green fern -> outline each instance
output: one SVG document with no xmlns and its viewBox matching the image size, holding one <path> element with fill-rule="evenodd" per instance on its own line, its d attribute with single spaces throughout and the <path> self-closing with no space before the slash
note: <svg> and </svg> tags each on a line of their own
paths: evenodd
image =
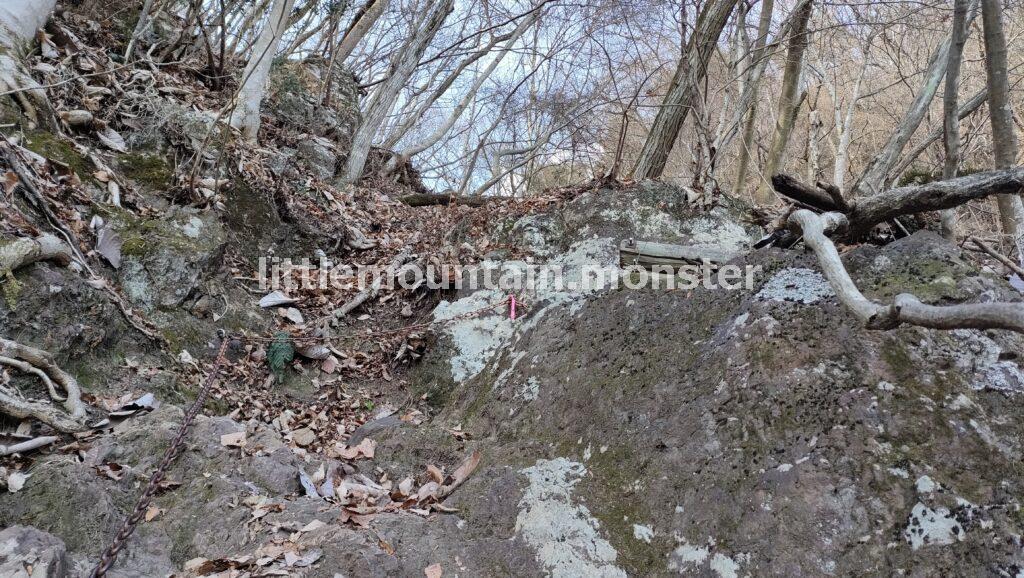
<svg viewBox="0 0 1024 578">
<path fill-rule="evenodd" d="M 287 365 L 293 361 L 295 353 L 294 347 L 289 334 L 285 332 L 277 332 L 267 351 L 267 362 L 278 383 L 282 382 L 284 378 L 284 370 Z"/>
</svg>

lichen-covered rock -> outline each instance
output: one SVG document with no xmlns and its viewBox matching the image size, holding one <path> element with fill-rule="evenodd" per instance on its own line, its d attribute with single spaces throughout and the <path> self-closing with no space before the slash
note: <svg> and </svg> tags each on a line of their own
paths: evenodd
<svg viewBox="0 0 1024 578">
<path fill-rule="evenodd" d="M 413 381 L 434 387 L 443 406 L 437 424 L 461 424 L 478 440 L 489 467 L 452 502 L 470 513 L 497 498 L 517 504 L 515 516 L 486 521 L 486 532 L 515 540 L 533 553 L 537 574 L 572 576 L 583 574 L 676 575 L 1015 575 L 1024 564 L 1020 497 L 1024 484 L 1018 465 L 1024 445 L 1020 335 L 997 331 L 936 331 L 910 327 L 885 332 L 864 330 L 836 299 L 812 255 L 797 250 L 760 250 L 737 262 L 762 267 L 750 289 L 674 291 L 620 288 L 598 291 L 555 308 L 542 298 L 513 323 L 505 311 L 445 326 L 435 354 Z M 882 247 L 861 247 L 843 256 L 854 278 L 870 297 L 883 300 L 908 291 L 931 303 L 1022 299 L 1004 280 L 978 270 L 952 245 L 926 231 Z M 382 433 L 378 453 L 382 461 L 412 462 L 437 441 L 421 429 Z M 692 226 L 662 222 L 652 234 L 693 243 Z M 438 308 L 438 318 L 489 299 L 479 290 Z M 608 230 L 640 236 L 643 229 L 618 228 L 633 219 L 615 217 Z M 492 473 L 511 467 L 515 483 L 498 486 Z M 627 208 L 646 193 L 630 198 L 628 190 L 615 202 Z M 638 201 L 637 214 L 655 210 Z M 468 526 L 483 522 L 469 514 Z M 731 244 L 725 224 L 722 243 Z"/>
<path fill-rule="evenodd" d="M 121 285 L 127 297 L 145 312 L 179 307 L 198 288 L 204 274 L 217 265 L 226 243 L 226 234 L 215 215 L 181 210 L 171 210 L 167 216 L 157 219 L 141 220 L 122 211 L 109 213 L 113 226 L 123 241 L 121 250 L 122 260 L 118 272 Z"/>
<path fill-rule="evenodd" d="M 57 537 L 34 528 L 16 525 L 0 531 L 0 575 L 10 578 L 63 578 L 69 569 L 64 543 Z"/>
<path fill-rule="evenodd" d="M 263 107 L 281 127 L 296 134 L 306 133 L 327 138 L 338 143 L 347 150 L 351 145 L 351 140 L 359 120 L 359 93 L 358 84 L 352 73 L 337 63 L 330 80 L 331 105 L 325 106 L 322 91 L 328 67 L 327 63 L 311 59 L 301 63 L 281 63 L 272 70 L 267 98 L 263 102 Z"/>
</svg>

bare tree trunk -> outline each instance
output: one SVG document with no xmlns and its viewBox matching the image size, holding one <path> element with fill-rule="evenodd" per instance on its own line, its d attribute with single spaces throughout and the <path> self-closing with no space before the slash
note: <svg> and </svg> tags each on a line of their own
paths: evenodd
<svg viewBox="0 0 1024 578">
<path fill-rule="evenodd" d="M 766 0 L 762 3 L 758 29 L 758 36 L 754 44 L 754 53 L 751 59 L 752 68 L 748 75 L 743 95 L 737 104 L 743 123 L 743 129 L 737 165 L 738 166 L 735 184 L 733 189 L 735 196 L 741 196 L 744 190 L 752 150 L 755 145 L 754 141 L 758 104 L 758 91 L 764 69 L 762 61 L 765 57 L 767 38 L 771 27 L 774 4 L 774 0 Z M 743 96 L 749 95 L 749 107 L 745 107 Z"/>
<path fill-rule="evenodd" d="M 795 115 L 799 105 L 798 92 L 804 53 L 808 44 L 807 26 L 813 7 L 813 1 L 800 6 L 791 34 L 788 45 L 781 92 L 778 103 L 776 127 L 763 171 L 764 175 L 773 175 L 781 163 L 795 120 Z M 759 185 L 754 196 L 755 204 L 769 204 L 773 197 L 770 183 L 762 181 Z"/>
<path fill-rule="evenodd" d="M 45 24 L 57 0 L 3 0 L 0 4 L 0 92 L 12 92 L 12 97 L 25 113 L 29 120 L 29 124 L 32 128 L 40 123 L 40 110 L 47 119 L 52 119 L 53 115 L 45 92 L 24 68 L 16 54 L 19 43 L 32 39 L 36 31 Z"/>
<path fill-rule="evenodd" d="M 337 62 L 344 62 L 385 11 L 389 0 L 368 0 L 366 5 L 362 8 L 343 37 L 341 42 L 337 48 L 337 52 L 335 58 Z"/>
<path fill-rule="evenodd" d="M 945 155 L 942 176 L 944 180 L 956 177 L 958 170 L 960 149 L 958 89 L 963 50 L 968 34 L 966 19 L 968 8 L 968 0 L 954 0 L 954 12 L 952 28 L 952 42 L 949 52 L 944 93 L 943 110 L 944 148 Z M 947 209 L 940 212 L 941 220 L 940 231 L 943 237 L 951 241 L 955 239 L 956 213 L 955 209 Z"/>
<path fill-rule="evenodd" d="M 269 16 L 257 40 L 242 76 L 242 83 L 239 88 L 231 118 L 231 125 L 241 130 L 245 139 L 255 141 L 258 135 L 260 124 L 260 110 L 262 99 L 269 76 L 272 62 L 288 22 L 294 0 L 274 0 Z"/>
<path fill-rule="evenodd" d="M 908 152 L 892 172 L 887 180 L 886 188 L 890 188 L 893 184 L 927 148 L 944 136 L 944 127 L 940 126 L 934 129 L 928 134 Z M 976 93 L 959 107 L 957 113 L 957 119 L 962 120 L 977 111 L 988 100 L 988 91 L 986 86 Z"/>
<path fill-rule="evenodd" d="M 0 5 L 0 47 L 9 49 L 14 47 L 16 42 L 31 39 L 37 30 L 45 24 L 56 3 L 56 0 L 4 0 Z"/>
<path fill-rule="evenodd" d="M 347 162 L 344 179 L 348 183 L 354 183 L 362 177 L 363 171 L 373 140 L 401 90 L 405 85 L 417 66 L 427 46 L 443 25 L 448 15 L 452 12 L 454 0 L 441 0 L 417 30 L 413 34 L 396 56 L 392 66 L 393 72 L 381 85 L 367 104 L 363 119 L 353 138 L 353 143 Z"/>
<path fill-rule="evenodd" d="M 864 60 L 860 68 L 844 114 L 839 103 L 838 88 L 832 88 L 832 94 L 834 105 L 834 115 L 837 133 L 837 139 L 835 161 L 833 169 L 833 184 L 842 192 L 845 188 L 845 181 L 849 163 L 849 151 L 852 140 L 854 115 L 869 62 L 868 56 L 876 33 L 871 32 L 865 42 L 863 52 Z"/>
<path fill-rule="evenodd" d="M 737 0 L 712 0 L 701 11 L 686 50 L 678 65 L 669 90 L 648 134 L 633 173 L 633 177 L 639 179 L 660 178 L 679 132 L 699 89 L 699 82 L 706 74 L 708 63 L 724 27 L 735 5 Z"/>
<path fill-rule="evenodd" d="M 1013 121 L 1013 113 L 1010 101 L 1010 87 L 1008 77 L 1007 52 L 1006 41 L 1002 21 L 1002 3 L 998 0 L 981 0 L 985 49 L 986 55 L 985 63 L 989 90 L 989 105 L 993 142 L 995 168 L 1001 169 L 1014 167 L 1017 160 L 1018 148 Z M 1019 251 L 1023 256 L 1021 235 L 1024 231 L 1024 210 L 1019 193 L 997 196 L 1001 224 L 1004 232 L 1010 235 L 1017 246 Z"/>
<path fill-rule="evenodd" d="M 488 79 L 523 33 L 536 22 L 542 12 L 538 10 L 520 22 L 505 44 L 491 60 L 487 68 L 478 74 L 472 85 L 455 108 L 438 128 L 422 140 L 395 153 L 382 170 L 384 174 L 389 174 L 398 169 L 413 156 L 419 154 L 435 144 L 448 133 L 469 106 L 484 83 Z"/>
<path fill-rule="evenodd" d="M 145 0 L 141 10 L 134 30 L 127 44 L 124 55 L 124 59 L 128 61 L 132 60 L 136 41 L 143 35 L 148 27 L 150 19 L 150 14 L 154 0 Z"/>
<path fill-rule="evenodd" d="M 944 76 L 948 62 L 948 56 L 952 38 L 952 33 L 936 49 L 931 58 L 928 68 L 925 73 L 923 84 L 914 100 L 909 107 L 905 116 L 896 128 L 883 148 L 872 160 L 852 189 L 855 195 L 873 194 L 880 191 L 884 185 L 886 179 L 898 161 L 900 155 L 926 114 Z M 977 14 L 973 7 L 967 17 L 968 26 Z"/>
</svg>

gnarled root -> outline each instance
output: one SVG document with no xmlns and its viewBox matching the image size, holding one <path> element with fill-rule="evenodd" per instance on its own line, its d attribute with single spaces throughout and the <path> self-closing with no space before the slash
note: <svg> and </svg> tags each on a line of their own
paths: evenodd
<svg viewBox="0 0 1024 578">
<path fill-rule="evenodd" d="M 33 239 L 25 238 L 20 238 L 8 241 L 0 238 L 0 272 L 12 271 L 37 261 L 46 260 L 54 260 L 63 265 L 67 265 L 72 260 L 72 252 L 69 246 L 54 235 L 44 234 Z"/>
<path fill-rule="evenodd" d="M 902 323 L 936 329 L 972 328 L 977 329 L 1004 329 L 1024 333 L 1024 303 L 990 303 L 937 306 L 926 305 L 910 294 L 898 294 L 891 305 L 883 305 L 870 300 L 861 293 L 846 270 L 835 246 L 826 234 L 833 232 L 843 232 L 848 226 L 846 215 L 830 212 L 820 215 L 808 210 L 802 209 L 793 212 L 787 220 L 790 230 L 803 236 L 805 244 L 814 251 L 824 274 L 841 302 L 869 329 L 892 329 Z"/>
<path fill-rule="evenodd" d="M 41 121 L 47 123 L 54 124 L 54 119 L 51 107 L 45 91 L 24 69 L 22 65 L 16 58 L 0 50 L 0 93 L 9 95 L 20 107 L 29 120 L 30 128 L 38 127 Z"/>
<path fill-rule="evenodd" d="M 18 418 L 33 417 L 61 431 L 79 431 L 86 428 L 82 420 L 87 415 L 81 397 L 81 390 L 75 378 L 61 369 L 54 361 L 52 355 L 45 351 L 24 345 L 8 339 L 0 338 L 0 363 L 37 376 L 45 383 L 50 394 L 54 400 L 62 402 L 66 415 L 49 405 L 25 399 L 10 389 L 0 387 L 0 411 Z M 58 387 L 64 391 L 64 397 L 59 397 Z"/>
</svg>

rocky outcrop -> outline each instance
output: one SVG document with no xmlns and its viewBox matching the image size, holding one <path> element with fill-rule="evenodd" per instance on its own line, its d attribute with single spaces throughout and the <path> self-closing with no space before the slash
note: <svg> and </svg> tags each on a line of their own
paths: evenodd
<svg viewBox="0 0 1024 578">
<path fill-rule="evenodd" d="M 588 267 L 617 267 L 617 243 L 625 238 L 737 249 L 755 238 L 738 217 L 739 207 L 696 208 L 678 188 L 644 185 L 630 190 L 591 192 L 549 214 L 531 216 L 509 225 L 510 239 L 519 236 L 521 260 L 489 263 L 507 271 L 524 272 L 532 261 L 562 266 L 563 284 L 541 284 L 524 293 L 515 321 L 506 309 L 462 316 L 508 298 L 502 289 L 465 290 L 436 308 L 435 319 L 447 320 L 426 360 L 408 378 L 438 406 L 435 418 L 419 426 L 364 428 L 378 444 L 375 459 L 356 463 L 365 473 L 380 467 L 391 480 L 421 476 L 426 463 L 451 469 L 475 448 L 484 456 L 479 468 L 444 504 L 454 512 L 421 517 L 408 512 L 378 514 L 368 531 L 339 523 L 337 509 L 302 495 L 297 472 L 315 470 L 321 460 L 290 447 L 269 427 L 200 416 L 171 478 L 183 484 L 157 497 L 158 515 L 142 525 L 116 566 L 123 576 L 144 568 L 173 573 L 195 558 L 220 559 L 250 555 L 266 543 L 287 541 L 316 563 L 288 571 L 306 575 L 422 576 L 425 568 L 438 563 L 446 574 L 539 576 L 778 575 L 1016 575 L 1024 565 L 1020 508 L 1024 378 L 1021 337 L 996 331 L 936 331 L 910 327 L 885 332 L 864 330 L 836 299 L 812 256 L 799 249 L 750 251 L 731 264 L 754 267 L 750 285 L 732 289 L 631 289 L 626 284 L 591 287 L 581 283 Z M 24 490 L 0 497 L 0 525 L 30 525 L 63 540 L 75 568 L 86 568 L 119 522 L 180 421 L 180 410 L 170 407 L 130 420 L 78 459 L 51 457 L 38 462 Z M 845 266 L 868 297 L 883 299 L 908 290 L 930 303 L 1022 299 L 1002 278 L 976 268 L 956 247 L 925 231 L 882 247 L 862 246 L 844 255 Z M 245 429 L 249 438 L 243 449 L 223 446 L 219 436 Z M 103 473 L 110 463 L 122 466 L 120 480 Z"/>
<path fill-rule="evenodd" d="M 618 288 L 568 295 L 538 292 L 523 317 L 512 322 L 505 311 L 453 323 L 442 332 L 437 355 L 422 370 L 442 406 L 441 423 L 462 423 L 485 449 L 490 469 L 455 500 L 469 512 L 496 499 L 517 507 L 505 518 L 488 517 L 488 531 L 525 543 L 542 573 L 554 576 L 704 574 L 723 576 L 996 573 L 1012 575 L 1021 568 L 1019 497 L 1024 478 L 1018 473 L 1024 381 L 1018 354 L 1024 344 L 1019 336 L 998 332 L 901 329 L 890 332 L 864 331 L 837 301 L 812 256 L 799 251 L 766 250 L 750 254 L 736 264 L 761 267 L 749 289 L 673 291 Z M 861 247 L 844 257 L 858 285 L 876 299 L 909 290 L 931 303 L 1021 299 L 1004 280 L 976 269 L 956 247 L 925 231 L 883 247 Z M 638 229 L 608 229 L 614 236 L 583 241 L 609 246 L 626 235 L 664 241 L 681 241 L 687 224 L 649 227 L 661 217 L 648 213 L 637 218 Z M 384 459 L 404 459 L 428 442 L 422 431 L 394 431 L 380 447 Z M 502 296 L 479 290 L 437 308 L 442 320 Z M 595 212 L 588 199 L 568 204 L 556 219 L 569 222 Z M 602 202 L 630 206 L 644 195 L 609 191 Z M 551 250 L 553 262 L 573 253 L 579 242 Z M 511 468 L 515 484 L 487 481 L 508 477 Z M 554 244 L 544 240 L 535 255 Z"/>
<path fill-rule="evenodd" d="M 0 575 L 12 578 L 59 578 L 67 575 L 68 563 L 64 544 L 59 538 L 34 528 L 16 525 L 0 531 Z"/>
</svg>

